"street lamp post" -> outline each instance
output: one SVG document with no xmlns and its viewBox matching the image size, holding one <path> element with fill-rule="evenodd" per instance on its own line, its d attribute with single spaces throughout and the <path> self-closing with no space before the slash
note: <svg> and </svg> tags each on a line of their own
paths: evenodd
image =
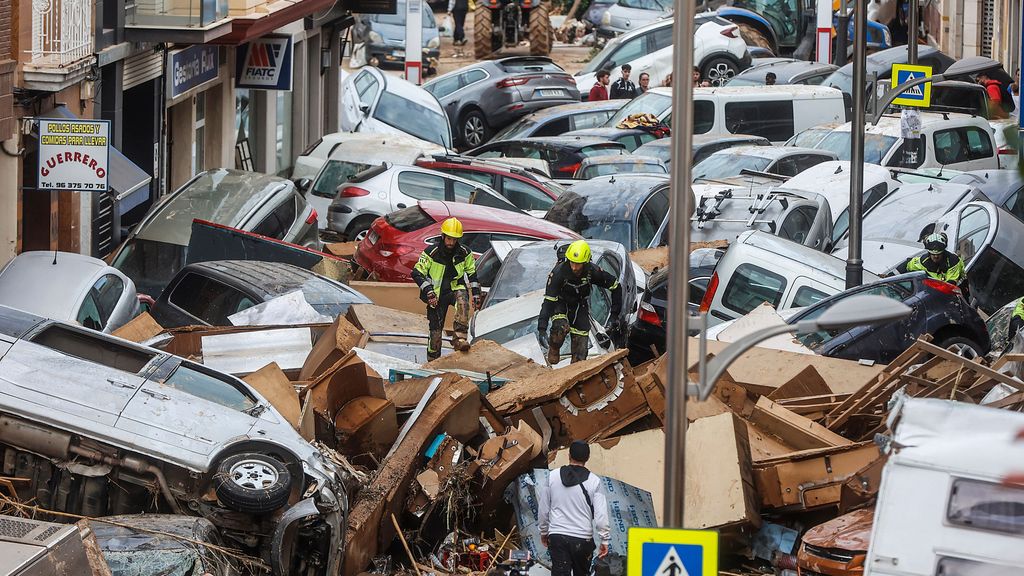
<svg viewBox="0 0 1024 576">
<path fill-rule="evenodd" d="M 919 0 L 910 0 L 908 3 L 909 16 L 908 21 L 908 63 L 915 66 L 918 62 L 918 39 L 919 17 Z"/>
<path fill-rule="evenodd" d="M 860 325 L 874 325 L 902 319 L 911 313 L 912 309 L 900 302 L 878 295 L 857 295 L 843 300 L 827 309 L 816 319 L 767 327 L 746 335 L 732 343 L 706 363 L 702 356 L 699 371 L 699 382 L 696 386 L 690 385 L 690 394 L 696 396 L 703 401 L 710 396 L 718 380 L 735 360 L 755 345 L 777 335 L 791 333 L 800 334 L 811 333 L 823 330 L 838 330 Z M 702 343 L 707 337 L 702 333 Z"/>
<path fill-rule="evenodd" d="M 846 268 L 846 289 L 861 285 L 863 277 L 862 244 L 861 231 L 864 161 L 864 134 L 866 83 L 866 44 L 867 0 L 855 0 L 855 7 L 853 81 L 851 132 L 851 167 L 848 240 L 848 256 Z"/>
</svg>

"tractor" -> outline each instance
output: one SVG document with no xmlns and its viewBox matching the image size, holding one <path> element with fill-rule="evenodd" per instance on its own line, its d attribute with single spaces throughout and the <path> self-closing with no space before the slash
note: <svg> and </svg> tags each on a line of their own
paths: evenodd
<svg viewBox="0 0 1024 576">
<path fill-rule="evenodd" d="M 474 13 L 474 55 L 477 60 L 487 59 L 505 47 L 517 46 L 523 40 L 529 40 L 531 55 L 550 55 L 553 43 L 553 32 L 550 19 L 550 2 L 538 0 L 477 0 L 477 7 Z"/>
</svg>

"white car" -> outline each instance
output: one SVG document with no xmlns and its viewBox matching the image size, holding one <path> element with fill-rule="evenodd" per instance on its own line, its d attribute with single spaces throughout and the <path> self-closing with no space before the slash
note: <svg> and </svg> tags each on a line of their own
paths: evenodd
<svg viewBox="0 0 1024 576">
<path fill-rule="evenodd" d="M 9 262 L 0 272 L 0 305 L 8 306 L 51 319 L 74 323 L 94 330 L 109 333 L 123 325 L 139 314 L 140 307 L 134 282 L 121 272 L 99 259 L 77 253 L 42 251 L 32 251 L 20 254 Z"/>
<path fill-rule="evenodd" d="M 614 38 L 574 77 L 581 95 L 585 101 L 595 81 L 597 72 L 603 69 L 610 70 L 612 83 L 621 76 L 621 66 L 628 63 L 632 66 L 631 81 L 637 83 L 641 73 L 647 72 L 651 78 L 650 87 L 660 86 L 672 70 L 673 47 L 672 19 L 663 19 Z M 736 25 L 711 13 L 698 15 L 694 21 L 694 62 L 701 70 L 702 76 L 720 85 L 751 65 L 751 57 Z"/>
<path fill-rule="evenodd" d="M 366 133 L 337 132 L 325 135 L 307 148 L 297 157 L 290 179 L 297 183 L 304 178 L 314 181 L 329 159 L 339 158 L 346 159 L 350 157 L 366 164 L 378 164 L 383 161 L 399 162 L 399 160 L 388 155 L 388 150 L 394 150 L 396 146 L 421 150 L 421 156 L 445 152 L 444 146 L 438 144 L 403 134 L 386 135 L 383 139 L 380 134 Z M 400 162 L 410 164 L 420 156 L 415 156 L 409 161 Z M 317 207 L 318 213 L 326 213 L 326 205 L 322 211 Z"/>
<path fill-rule="evenodd" d="M 965 171 L 1000 168 L 999 155 L 992 126 L 986 119 L 965 114 L 920 112 L 920 141 L 908 143 L 902 137 L 900 114 L 889 114 L 882 117 L 877 124 L 865 127 L 864 161 L 890 167 L 900 167 L 916 169 L 927 168 L 939 168 Z M 849 160 L 851 145 L 851 123 L 845 123 L 828 134 L 814 148 L 834 151 L 841 160 Z"/>
<path fill-rule="evenodd" d="M 403 134 L 438 144 L 447 148 L 452 148 L 452 136 L 449 121 L 441 105 L 433 95 L 418 86 L 405 80 L 384 74 L 375 67 L 365 67 L 357 73 L 347 76 L 342 83 L 342 96 L 340 104 L 340 126 L 342 131 L 393 134 Z"/>
</svg>

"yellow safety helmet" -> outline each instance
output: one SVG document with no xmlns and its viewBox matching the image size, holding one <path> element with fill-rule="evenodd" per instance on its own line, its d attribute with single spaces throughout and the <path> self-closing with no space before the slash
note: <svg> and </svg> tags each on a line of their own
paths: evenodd
<svg viewBox="0 0 1024 576">
<path fill-rule="evenodd" d="M 570 262 L 579 263 L 585 263 L 590 261 L 591 257 L 591 250 L 588 244 L 583 240 L 578 240 L 571 243 L 568 247 L 566 253 L 566 257 Z"/>
<path fill-rule="evenodd" d="M 442 234 L 454 238 L 461 238 L 463 235 L 463 225 L 459 220 L 453 217 L 450 217 L 443 221 L 441 228 Z"/>
</svg>

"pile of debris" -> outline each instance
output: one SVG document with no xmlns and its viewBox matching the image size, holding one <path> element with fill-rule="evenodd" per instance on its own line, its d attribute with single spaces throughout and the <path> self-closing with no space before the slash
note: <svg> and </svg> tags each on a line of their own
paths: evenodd
<svg viewBox="0 0 1024 576">
<path fill-rule="evenodd" d="M 663 495 L 666 357 L 633 367 L 622 350 L 557 369 L 547 368 L 490 341 L 475 341 L 468 352 L 455 352 L 425 364 L 387 354 L 408 343 L 408 324 L 425 325 L 425 317 L 409 312 L 360 303 L 332 324 L 162 330 L 142 317 L 120 331 L 122 337 L 149 343 L 240 376 L 263 394 L 298 431 L 348 473 L 350 493 L 344 574 L 390 573 L 404 566 L 407 570 L 438 575 L 489 571 L 517 550 L 529 550 L 541 571 L 550 564 L 540 540 L 536 505 L 548 471 L 568 462 L 568 445 L 579 438 L 591 444 L 590 469 L 604 478 L 613 530 L 611 550 L 625 556 L 628 527 L 660 525 Z M 1006 409 L 1024 406 L 1024 384 L 979 360 L 969 360 L 921 340 L 886 367 L 769 348 L 756 348 L 735 362 L 707 401 L 688 403 L 686 527 L 718 529 L 722 537 L 723 566 L 732 573 L 761 573 L 797 567 L 832 575 L 812 551 L 836 548 L 836 533 L 870 530 L 872 508 L 886 456 L 874 436 L 887 431 L 886 418 L 897 396 L 952 399 Z M 690 357 L 691 378 L 696 380 L 697 354 Z M 718 353 L 726 343 L 709 342 L 709 353 Z"/>
</svg>

